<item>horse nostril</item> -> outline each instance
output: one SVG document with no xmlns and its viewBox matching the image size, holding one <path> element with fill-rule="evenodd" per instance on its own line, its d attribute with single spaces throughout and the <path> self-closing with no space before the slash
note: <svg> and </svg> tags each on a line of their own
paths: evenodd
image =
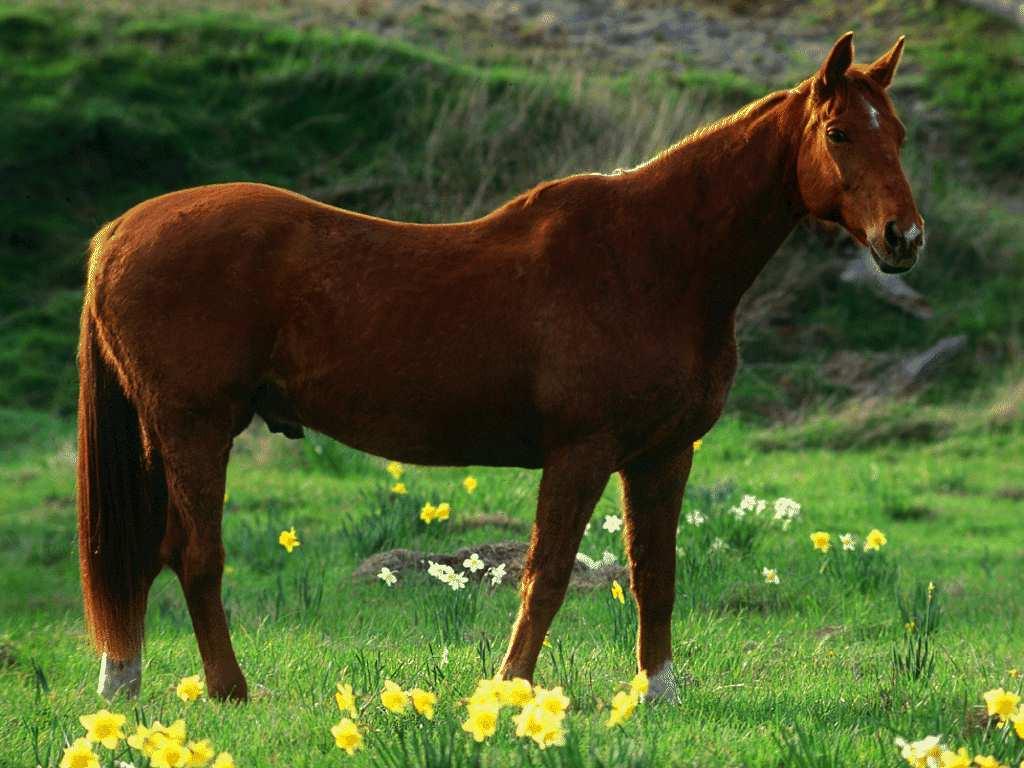
<svg viewBox="0 0 1024 768">
<path fill-rule="evenodd" d="M 890 221 L 885 224 L 884 232 L 885 242 L 890 248 L 894 250 L 901 245 L 903 239 L 895 221 Z"/>
</svg>

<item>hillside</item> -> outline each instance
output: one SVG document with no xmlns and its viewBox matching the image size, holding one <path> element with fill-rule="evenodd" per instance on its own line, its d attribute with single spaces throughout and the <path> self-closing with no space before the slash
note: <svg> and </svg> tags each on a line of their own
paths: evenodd
<svg viewBox="0 0 1024 768">
<path fill-rule="evenodd" d="M 314 2 L 243 16 L 226 0 L 208 11 L 185 11 L 180 4 L 158 3 L 128 14 L 119 2 L 96 3 L 89 14 L 69 5 L 25 4 L 0 10 L 0 99 L 7 119 L 0 125 L 0 166 L 5 180 L 0 225 L 0 406 L 71 413 L 75 391 L 74 352 L 85 243 L 96 228 L 134 203 L 170 189 L 224 180 L 256 180 L 286 186 L 334 204 L 380 215 L 426 222 L 476 216 L 539 180 L 579 170 L 609 170 L 641 161 L 699 125 L 807 72 L 815 52 L 799 46 L 814 36 L 824 47 L 846 25 L 864 29 L 862 50 L 869 56 L 891 42 L 893 28 L 917 30 L 896 97 L 912 132 L 906 163 L 930 230 L 927 260 L 909 279 L 935 306 L 935 319 L 922 323 L 837 280 L 847 247 L 802 231 L 795 236 L 755 287 L 743 332 L 745 361 L 732 407 L 773 419 L 849 397 L 857 388 L 848 377 L 833 375 L 837 353 L 854 356 L 861 368 L 875 371 L 950 334 L 967 333 L 970 346 L 926 396 L 943 403 L 983 394 L 1019 371 L 1021 310 L 1015 299 L 1024 269 L 1024 228 L 1015 216 L 1024 135 L 1012 96 L 1024 90 L 1020 68 L 1012 67 L 1024 37 L 1014 26 L 954 4 L 900 14 L 885 2 L 859 20 L 820 4 L 801 12 L 771 5 L 754 13 L 738 4 L 716 23 L 740 41 L 736 18 L 747 18 L 747 27 L 790 30 L 794 42 L 757 70 L 741 55 L 732 70 L 697 45 L 697 59 L 666 64 L 664 38 L 642 62 L 635 61 L 645 17 L 657 4 L 632 3 L 633 32 L 605 45 L 574 45 L 565 21 L 562 36 L 536 33 L 542 13 L 530 3 L 515 28 L 473 25 L 471 3 L 427 11 L 428 4 L 339 5 Z M 696 30 L 711 13 L 698 5 L 692 18 Z M 789 22 L 761 18 L 773 9 Z M 399 15 L 386 24 L 380 8 Z"/>
</svg>

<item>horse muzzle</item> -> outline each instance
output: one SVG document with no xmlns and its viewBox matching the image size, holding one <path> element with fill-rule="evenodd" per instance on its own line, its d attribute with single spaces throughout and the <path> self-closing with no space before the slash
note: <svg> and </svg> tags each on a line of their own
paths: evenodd
<svg viewBox="0 0 1024 768">
<path fill-rule="evenodd" d="M 904 230 L 894 221 L 888 221 L 885 226 L 882 238 L 874 237 L 869 239 L 869 247 L 875 263 L 882 272 L 888 274 L 898 274 L 907 272 L 916 264 L 919 251 L 924 247 L 924 235 L 923 226 L 914 223 Z"/>
</svg>

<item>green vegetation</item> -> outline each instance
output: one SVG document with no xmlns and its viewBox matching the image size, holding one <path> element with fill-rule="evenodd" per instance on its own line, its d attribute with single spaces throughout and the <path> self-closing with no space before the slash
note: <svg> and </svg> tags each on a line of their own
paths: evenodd
<svg viewBox="0 0 1024 768">
<path fill-rule="evenodd" d="M 481 765 L 894 766 L 900 763 L 891 738 L 943 733 L 947 741 L 989 753 L 980 693 L 996 686 L 1017 687 L 1006 671 L 1024 666 L 1020 643 L 1024 606 L 1016 597 L 1022 561 L 1019 532 L 1024 463 L 1006 460 L 1024 437 L 1024 424 L 974 426 L 910 448 L 895 441 L 841 453 L 819 448 L 759 448 L 767 436 L 730 419 L 717 426 L 698 453 L 683 513 L 701 510 L 705 523 L 681 525 L 674 647 L 683 690 L 681 706 L 644 706 L 619 734 L 603 726 L 614 685 L 631 677 L 634 608 L 614 601 L 607 589 L 572 590 L 540 659 L 538 683 L 564 686 L 573 703 L 568 722 L 570 745 L 544 754 L 503 732 L 482 748 Z M 201 701 L 186 706 L 173 695 L 177 680 L 202 670 L 180 588 L 169 573 L 157 580 L 150 602 L 143 695 L 137 706 L 117 701 L 116 711 L 166 722 L 184 716 L 191 732 L 234 754 L 239 766 L 385 765 L 383 755 L 401 743 L 450 739 L 462 765 L 477 765 L 459 700 L 499 663 L 518 597 L 512 582 L 454 592 L 424 574 L 401 569 L 396 586 L 351 580 L 358 559 L 348 538 L 361 526 L 360 548 L 381 529 L 389 536 L 396 527 L 374 513 L 378 503 L 390 504 L 403 529 L 397 545 L 435 553 L 525 535 L 538 479 L 534 471 L 471 469 L 480 486 L 470 497 L 460 485 L 466 471 L 407 468 L 403 479 L 412 498 L 451 501 L 453 513 L 448 523 L 420 524 L 414 504 L 388 494 L 384 463 L 330 443 L 293 443 L 259 430 L 241 437 L 230 467 L 225 525 L 228 570 L 224 588 L 236 646 L 255 695 L 244 707 Z M 83 630 L 74 540 L 73 477 L 67 430 L 61 422 L 10 417 L 9 436 L 34 435 L 0 466 L 0 530 L 0 765 L 35 766 L 37 749 L 47 767 L 56 765 L 62 734 L 79 734 L 78 716 L 103 705 L 94 691 L 97 662 Z M 437 691 L 441 700 L 434 725 L 421 727 L 383 712 L 376 697 L 384 678 Z M 335 749 L 328 728 L 340 718 L 331 696 L 338 680 L 351 681 L 363 705 L 368 748 L 351 760 Z M 728 511 L 747 492 L 769 500 L 789 496 L 804 506 L 788 531 L 763 520 L 736 521 Z M 603 516 L 619 514 L 615 481 L 601 500 L 581 550 L 598 560 L 606 549 L 623 562 L 621 535 L 602 530 Z M 889 539 L 879 555 L 862 553 L 864 536 L 877 526 Z M 277 533 L 294 525 L 303 544 L 289 556 L 277 543 Z M 812 549 L 808 533 L 830 531 L 834 549 L 826 556 Z M 501 513 L 517 526 L 473 525 L 473 518 Z M 859 539 L 856 552 L 842 551 L 838 537 L 849 530 Z M 765 566 L 778 570 L 780 584 L 766 584 L 760 573 Z M 921 599 L 929 580 L 937 585 L 934 608 Z M 407 766 L 440 766 L 421 757 Z M 907 637 L 910 620 L 923 636 Z"/>
</svg>

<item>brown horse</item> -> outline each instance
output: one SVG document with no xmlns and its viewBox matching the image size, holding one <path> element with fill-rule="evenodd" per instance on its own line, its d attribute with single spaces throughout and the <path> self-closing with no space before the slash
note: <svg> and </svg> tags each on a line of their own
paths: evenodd
<svg viewBox="0 0 1024 768">
<path fill-rule="evenodd" d="M 468 464 L 544 468 L 519 611 L 501 672 L 530 679 L 543 638 L 564 596 L 583 529 L 611 473 L 621 475 L 632 590 L 639 605 L 638 662 L 656 696 L 676 696 L 669 635 L 674 593 L 675 533 L 693 445 L 719 418 L 738 362 L 733 319 L 741 296 L 802 216 L 838 221 L 872 252 L 882 271 L 909 270 L 923 241 L 923 224 L 897 157 L 905 134 L 886 91 L 900 58 L 903 39 L 870 66 L 853 66 L 852 32 L 839 38 L 818 73 L 790 90 L 770 94 L 630 171 L 581 175 L 548 182 L 474 221 L 436 226 L 397 222 L 346 211 L 270 186 L 237 183 L 187 189 L 145 201 L 102 228 L 92 241 L 79 348 L 79 541 L 86 614 L 97 646 L 104 653 L 100 692 L 138 691 L 145 606 L 150 583 L 165 564 L 177 573 L 187 601 L 212 696 L 246 698 L 248 688 L 233 651 L 220 594 L 223 557 L 221 523 L 226 467 L 233 439 L 258 413 L 272 429 L 297 438 L 307 426 L 369 453 L 428 466 Z"/>
</svg>

